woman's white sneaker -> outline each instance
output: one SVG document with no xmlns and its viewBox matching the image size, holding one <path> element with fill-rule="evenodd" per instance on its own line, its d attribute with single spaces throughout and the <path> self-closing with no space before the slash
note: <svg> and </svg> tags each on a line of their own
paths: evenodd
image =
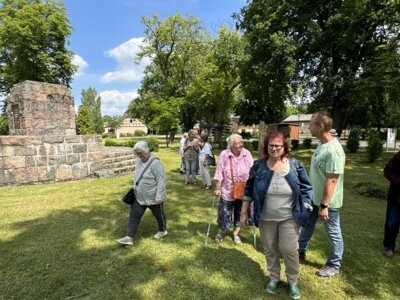
<svg viewBox="0 0 400 300">
<path fill-rule="evenodd" d="M 159 239 L 165 236 L 166 234 L 167 236 L 168 231 L 166 230 L 164 231 L 158 231 L 154 236 L 155 239 Z"/>
<path fill-rule="evenodd" d="M 123 245 L 133 245 L 133 238 L 129 237 L 130 236 L 124 236 L 126 237 L 117 240 L 117 242 Z"/>
</svg>

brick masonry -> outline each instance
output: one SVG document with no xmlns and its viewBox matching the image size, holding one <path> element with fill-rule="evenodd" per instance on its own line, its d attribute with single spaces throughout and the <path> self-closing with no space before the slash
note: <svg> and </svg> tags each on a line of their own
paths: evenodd
<svg viewBox="0 0 400 300">
<path fill-rule="evenodd" d="M 11 185 L 31 184 L 43 182 L 57 182 L 81 179 L 93 175 L 94 171 L 102 169 L 103 165 L 103 155 L 102 140 L 100 135 L 80 135 L 72 138 L 65 136 L 0 136 L 0 186 Z"/>
<path fill-rule="evenodd" d="M 14 85 L 8 98 L 7 112 L 9 117 L 9 135 L 27 135 L 31 136 L 42 135 L 76 135 L 76 126 L 75 119 L 74 100 L 69 89 L 66 86 L 33 81 L 24 81 Z"/>
</svg>

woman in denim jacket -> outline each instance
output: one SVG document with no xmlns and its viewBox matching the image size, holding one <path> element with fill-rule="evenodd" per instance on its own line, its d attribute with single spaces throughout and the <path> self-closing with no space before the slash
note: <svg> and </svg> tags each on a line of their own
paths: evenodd
<svg viewBox="0 0 400 300">
<path fill-rule="evenodd" d="M 254 224 L 259 228 L 267 263 L 267 268 L 270 274 L 270 279 L 266 287 L 268 293 L 273 294 L 277 291 L 280 280 L 280 254 L 284 260 L 287 278 L 290 289 L 290 295 L 292 299 L 300 299 L 300 291 L 297 284 L 299 270 L 298 239 L 300 226 L 305 224 L 307 217 L 307 209 L 310 205 L 312 196 L 312 188 L 304 167 L 299 161 L 289 156 L 289 149 L 287 141 L 283 134 L 279 132 L 272 132 L 267 135 L 264 141 L 263 148 L 264 158 L 256 161 L 250 171 L 249 178 L 246 185 L 241 213 L 241 224 L 245 222 L 247 209 L 252 201 L 254 206 Z"/>
</svg>

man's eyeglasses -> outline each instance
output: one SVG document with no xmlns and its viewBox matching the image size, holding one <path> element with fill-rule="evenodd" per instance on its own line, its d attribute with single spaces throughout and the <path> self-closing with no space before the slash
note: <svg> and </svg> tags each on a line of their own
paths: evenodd
<svg viewBox="0 0 400 300">
<path fill-rule="evenodd" d="M 283 145 L 268 144 L 268 148 L 272 150 L 272 149 L 281 150 L 283 147 Z"/>
</svg>

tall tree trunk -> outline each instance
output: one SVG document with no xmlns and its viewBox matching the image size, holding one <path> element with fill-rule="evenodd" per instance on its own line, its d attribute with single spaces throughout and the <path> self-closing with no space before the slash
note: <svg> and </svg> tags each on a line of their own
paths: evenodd
<svg viewBox="0 0 400 300">
<path fill-rule="evenodd" d="M 339 138 L 341 134 L 346 125 L 347 121 L 347 114 L 345 110 L 339 108 L 337 104 L 336 106 L 334 103 L 332 110 L 331 114 L 332 114 L 333 123 L 332 128 L 335 128 L 339 136 Z M 335 99 L 335 103 L 338 103 L 338 100 Z"/>
<path fill-rule="evenodd" d="M 167 132 L 166 137 L 166 145 L 168 149 L 169 146 L 169 135 Z"/>
</svg>

